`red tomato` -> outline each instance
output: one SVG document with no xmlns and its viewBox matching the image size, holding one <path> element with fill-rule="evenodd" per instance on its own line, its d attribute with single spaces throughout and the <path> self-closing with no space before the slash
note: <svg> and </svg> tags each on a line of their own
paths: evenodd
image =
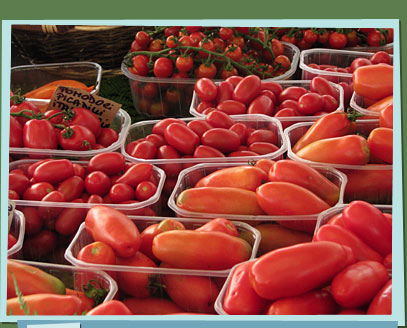
<svg viewBox="0 0 407 328">
<path fill-rule="evenodd" d="M 347 42 L 347 36 L 344 34 L 336 32 L 334 32 L 329 35 L 329 43 L 332 49 L 342 49 L 346 46 Z"/>
<path fill-rule="evenodd" d="M 380 127 L 388 128 L 392 129 L 393 127 L 393 104 L 389 105 L 382 110 L 381 109 L 379 119 L 380 121 Z"/>
<path fill-rule="evenodd" d="M 169 125 L 173 123 L 178 123 L 186 125 L 186 122 L 175 118 L 165 118 L 167 119 L 163 119 L 154 124 L 152 131 L 153 134 L 157 134 L 163 136 L 165 131 L 168 126 Z"/>
<path fill-rule="evenodd" d="M 11 233 L 8 233 L 8 246 L 7 248 L 8 250 L 12 248 L 17 242 L 16 236 L 15 238 Z"/>
<path fill-rule="evenodd" d="M 9 189 L 8 194 L 8 199 L 13 200 L 19 200 L 20 198 L 19 194 L 16 191 Z"/>
<path fill-rule="evenodd" d="M 196 110 L 198 113 L 202 113 L 205 109 L 213 107 L 213 104 L 210 102 L 201 101 L 196 108 Z"/>
<path fill-rule="evenodd" d="M 57 237 L 55 233 L 51 231 L 47 230 L 42 230 L 36 234 L 31 237 L 24 240 L 23 251 L 25 259 L 26 258 L 37 260 L 47 255 L 54 250 L 57 244 Z"/>
<path fill-rule="evenodd" d="M 157 148 L 155 144 L 149 141 L 146 141 L 146 140 L 139 143 L 132 142 L 127 145 L 126 148 L 126 152 L 131 156 L 136 158 L 147 159 L 152 159 L 156 157 L 157 152 Z"/>
<path fill-rule="evenodd" d="M 242 123 L 235 123 L 228 129 L 236 133 L 240 138 L 240 143 L 241 145 L 245 145 L 246 144 L 248 129 L 246 125 Z"/>
<path fill-rule="evenodd" d="M 87 175 L 87 176 L 85 180 L 85 185 L 86 191 L 90 194 L 96 194 L 100 196 L 104 196 L 105 195 L 109 192 L 111 185 L 111 181 L 108 175 L 105 173 L 101 171 L 94 171 Z"/>
<path fill-rule="evenodd" d="M 33 119 L 24 124 L 23 131 L 23 141 L 24 147 L 30 148 L 47 149 L 57 149 L 57 138 L 54 127 L 50 122 L 46 120 L 41 120 Z"/>
<path fill-rule="evenodd" d="M 110 188 L 109 195 L 110 199 L 115 203 L 120 203 L 128 200 L 132 200 L 135 199 L 135 190 L 130 186 L 124 183 L 116 183 Z"/>
<path fill-rule="evenodd" d="M 175 148 L 175 149 L 183 154 L 193 154 L 194 150 L 200 144 L 200 139 L 198 135 L 192 130 L 187 126 L 182 124 L 176 123 L 171 123 L 166 129 L 164 133 L 165 139 L 169 145 Z"/>
<path fill-rule="evenodd" d="M 24 191 L 23 195 L 23 199 L 26 200 L 32 200 L 39 201 L 47 194 L 53 191 L 54 191 L 54 187 L 49 183 L 45 182 L 38 182 L 40 183 L 35 183 L 30 186 Z"/>
<path fill-rule="evenodd" d="M 105 173 L 110 176 L 115 175 L 119 173 L 125 169 L 125 159 L 123 155 L 119 153 L 115 152 L 108 152 L 104 153 L 98 154 L 94 156 L 89 160 L 87 168 L 88 172 L 101 171 Z"/>
<path fill-rule="evenodd" d="M 63 209 L 62 207 L 56 207 L 40 206 L 42 207 L 38 207 L 38 213 L 42 220 L 50 220 L 54 219 L 60 214 Z M 48 194 L 40 201 L 45 202 L 65 202 L 66 200 L 64 194 L 59 191 L 54 191 Z"/>
<path fill-rule="evenodd" d="M 180 154 L 173 147 L 169 145 L 166 145 L 159 147 L 157 151 L 157 158 L 160 159 L 178 159 L 180 158 Z M 166 164 L 161 164 L 161 168 L 166 172 L 167 178 L 176 177 L 182 169 L 183 168 L 181 163 L 168 163 Z"/>
<path fill-rule="evenodd" d="M 23 147 L 23 128 L 19 122 L 16 117 L 10 116 L 10 133 L 9 146 L 12 147 Z"/>
<path fill-rule="evenodd" d="M 240 145 L 240 137 L 234 132 L 230 130 L 222 128 L 214 128 L 207 131 L 202 135 L 201 140 L 202 144 L 213 147 L 224 153 L 228 153 L 237 150 Z"/>
<path fill-rule="evenodd" d="M 24 102 L 17 104 L 19 105 L 12 105 L 10 108 L 10 113 L 18 113 L 24 110 L 30 111 L 23 113 L 31 117 L 33 112 L 35 114 L 41 113 L 38 107 L 32 103 L 27 101 L 22 101 Z M 26 122 L 30 120 L 29 118 L 23 117 L 17 117 L 17 119 L 21 125 L 22 126 L 24 126 Z"/>
<path fill-rule="evenodd" d="M 22 174 L 14 173 L 10 173 L 9 176 L 9 189 L 13 190 L 18 193 L 19 196 L 23 196 L 24 192 L 30 185 L 29 179 L 24 175 Z"/>
<path fill-rule="evenodd" d="M 232 94 L 233 99 L 241 102 L 247 105 L 248 104 L 258 95 L 261 90 L 261 81 L 259 77 L 255 75 L 251 75 L 244 77 L 236 86 Z"/>
<path fill-rule="evenodd" d="M 323 95 L 322 98 L 323 103 L 322 110 L 329 113 L 334 111 L 338 108 L 339 104 L 337 100 L 333 97 L 330 95 Z"/>
<path fill-rule="evenodd" d="M 316 77 L 311 80 L 310 90 L 321 95 L 330 95 L 336 99 L 337 100 L 338 100 L 339 94 L 329 82 L 329 81 L 322 77 Z"/>
<path fill-rule="evenodd" d="M 288 100 L 288 99 L 297 101 L 301 96 L 307 93 L 309 91 L 302 87 L 291 86 L 283 90 L 279 95 L 279 102 L 281 103 L 286 100 Z"/>
<path fill-rule="evenodd" d="M 272 143 L 264 142 L 252 142 L 249 147 L 249 151 L 253 152 L 260 155 L 270 154 L 275 152 L 279 150 L 279 148 L 273 144 Z"/>
<path fill-rule="evenodd" d="M 234 100 L 225 100 L 218 105 L 217 105 L 216 109 L 229 115 L 235 115 L 246 114 L 246 105 L 238 101 Z"/>
<path fill-rule="evenodd" d="M 77 255 L 77 259 L 89 263 L 116 265 L 116 256 L 112 248 L 106 244 L 102 242 L 94 242 L 85 246 L 79 251 Z"/>
<path fill-rule="evenodd" d="M 392 280 L 390 279 L 381 289 L 376 295 L 371 302 L 368 308 L 367 313 L 367 314 L 372 315 L 388 315 L 392 314 Z"/>
<path fill-rule="evenodd" d="M 100 144 L 105 147 L 108 147 L 118 140 L 119 137 L 117 132 L 114 129 L 110 128 L 102 128 L 99 136 L 97 139 L 97 143 Z"/>
<path fill-rule="evenodd" d="M 165 57 L 161 57 L 155 60 L 153 69 L 155 77 L 166 78 L 167 78 L 171 76 L 173 72 L 173 64 L 171 60 Z"/>
<path fill-rule="evenodd" d="M 179 72 L 189 72 L 193 67 L 193 60 L 191 56 L 178 56 L 176 60 L 176 66 Z"/>
<path fill-rule="evenodd" d="M 231 43 L 226 48 L 224 52 L 225 56 L 229 58 L 234 61 L 238 62 L 241 60 L 242 56 L 242 50 L 237 44 Z"/>
<path fill-rule="evenodd" d="M 390 65 L 391 65 L 391 58 L 389 54 L 387 52 L 383 51 L 378 51 L 370 57 L 370 59 L 371 63 L 375 65 L 375 64 L 384 63 Z"/>
<path fill-rule="evenodd" d="M 378 47 L 385 44 L 386 42 L 386 38 L 384 34 L 383 34 L 379 31 L 375 29 L 368 33 L 367 40 L 367 44 L 372 47 Z"/>
<path fill-rule="evenodd" d="M 354 201 L 349 204 L 346 207 L 343 211 L 343 217 L 346 228 L 350 230 L 361 238 L 364 242 L 383 256 L 385 256 L 392 252 L 392 227 L 380 210 L 373 205 L 364 201 Z"/>
<path fill-rule="evenodd" d="M 201 100 L 210 102 L 216 99 L 218 89 L 214 82 L 211 79 L 207 78 L 200 78 L 195 84 L 194 89 L 196 94 L 199 98 Z"/>
<path fill-rule="evenodd" d="M 80 225 L 85 219 L 87 209 L 83 208 L 68 207 L 63 209 L 56 220 L 55 225 L 55 230 L 60 234 L 68 236 L 74 234 L 78 229 Z M 85 203 L 81 198 L 79 198 L 72 201 L 72 203 Z"/>
<path fill-rule="evenodd" d="M 201 41 L 200 41 L 198 46 L 203 49 L 214 52 L 216 50 L 213 41 L 209 39 L 205 39 Z M 199 58 L 206 58 L 210 55 L 209 54 L 203 51 L 199 51 L 198 53 Z"/>
<path fill-rule="evenodd" d="M 52 184 L 56 184 L 65 180 L 73 176 L 74 176 L 74 172 L 73 165 L 71 161 L 66 159 L 62 159 L 60 160 L 51 160 L 41 164 L 34 170 L 33 174 L 33 178 L 38 182 L 48 182 Z"/>
<path fill-rule="evenodd" d="M 249 106 L 247 110 L 247 114 L 262 114 L 266 115 L 271 116 L 274 110 L 274 105 L 272 100 L 268 96 L 264 95 L 260 95 L 252 101 Z"/>
<path fill-rule="evenodd" d="M 81 125 L 71 125 L 68 129 L 69 133 L 64 129 L 59 132 L 58 137 L 58 141 L 60 146 L 65 150 L 90 150 L 94 148 L 96 143 L 96 139 L 94 134 L 86 127 Z"/>
<path fill-rule="evenodd" d="M 216 67 L 213 63 L 211 64 L 202 64 L 195 70 L 195 74 L 197 78 L 206 78 L 213 79 L 216 75 L 217 71 Z"/>
<path fill-rule="evenodd" d="M 225 157 L 225 156 L 222 152 L 215 148 L 209 146 L 203 145 L 199 145 L 195 150 L 193 156 L 195 158 L 204 158 L 221 157 Z"/>
<path fill-rule="evenodd" d="M 215 110 L 206 115 L 205 119 L 209 124 L 215 128 L 223 128 L 227 129 L 231 127 L 235 122 L 229 115 L 223 112 L 218 110 Z"/>
<path fill-rule="evenodd" d="M 219 30 L 219 35 L 221 39 L 226 41 L 232 38 L 233 36 L 233 29 L 231 28 L 221 27 Z"/>
<path fill-rule="evenodd" d="M 23 214 L 24 214 L 25 218 L 25 233 L 28 235 L 32 235 L 38 233 L 41 229 L 43 225 L 42 219 L 41 218 L 38 213 L 37 209 L 33 207 L 21 207 L 20 209 Z"/>
<path fill-rule="evenodd" d="M 384 98 L 393 94 L 393 66 L 385 64 L 378 64 L 376 65 L 370 65 L 361 67 L 356 70 L 353 74 L 353 84 L 355 92 L 363 97 L 367 97 L 374 100 L 379 100 Z"/>
<path fill-rule="evenodd" d="M 229 77 L 225 80 L 229 82 L 233 85 L 234 89 L 235 88 L 239 82 L 243 80 L 243 77 L 242 76 L 234 75 Z"/>
<path fill-rule="evenodd" d="M 249 134 L 246 143 L 249 147 L 252 143 L 257 142 L 267 142 L 276 145 L 278 140 L 276 133 L 270 130 L 264 129 L 258 129 Z"/>
<path fill-rule="evenodd" d="M 324 102 L 322 98 L 318 93 L 311 92 L 303 95 L 298 99 L 298 105 L 297 110 L 304 115 L 312 115 L 322 110 L 324 105 Z"/>
<path fill-rule="evenodd" d="M 97 115 L 96 115 L 91 111 L 87 109 L 83 108 L 73 108 L 72 111 L 74 113 L 74 117 L 70 120 L 68 121 L 70 125 L 81 125 L 86 127 L 93 133 L 96 138 L 100 135 L 101 131 L 101 125 Z"/>
<path fill-rule="evenodd" d="M 392 164 L 393 162 L 393 129 L 389 128 L 379 127 L 371 131 L 369 135 L 367 140 L 369 147 L 371 156 L 385 162 L 385 163 Z"/>
<path fill-rule="evenodd" d="M 253 288 L 260 297 L 270 300 L 275 300 L 284 297 L 290 297 L 300 295 L 312 290 L 323 286 L 331 280 L 336 274 L 349 265 L 356 261 L 350 248 L 331 242 L 320 241 L 322 242 L 308 242 L 282 248 L 269 252 L 263 255 L 255 261 L 249 273 L 251 283 Z M 315 265 L 315 258 L 319 258 L 318 265 Z"/>
<path fill-rule="evenodd" d="M 236 227 L 233 223 L 226 219 L 220 218 L 216 218 L 204 224 L 200 227 L 194 230 L 199 231 L 217 231 L 226 233 L 233 236 L 238 237 L 239 233 Z"/>
<path fill-rule="evenodd" d="M 357 68 L 368 65 L 372 65 L 372 64 L 370 60 L 366 58 L 357 58 L 353 60 L 350 67 L 350 72 L 353 73 Z"/>
<path fill-rule="evenodd" d="M 386 268 L 381 263 L 374 261 L 360 261 L 349 266 L 335 276 L 331 284 L 331 293 L 337 303 L 344 307 L 349 308 L 358 307 L 369 303 L 386 283 L 389 279 L 389 275 Z"/>
<path fill-rule="evenodd" d="M 228 81 L 223 81 L 218 84 L 217 89 L 216 103 L 219 104 L 226 100 L 231 100 L 234 88 L 234 86 Z"/>
<path fill-rule="evenodd" d="M 129 168 L 125 172 L 121 177 L 116 180 L 116 183 L 124 183 L 134 188 L 136 188 L 139 183 L 141 182 L 149 179 L 151 175 L 153 170 L 153 166 L 151 164 L 147 163 L 136 163 Z"/>
<path fill-rule="evenodd" d="M 192 120 L 186 125 L 200 137 L 204 134 L 203 133 L 212 128 L 213 128 L 207 121 L 203 120 Z"/>
<path fill-rule="evenodd" d="M 83 179 L 78 176 L 74 176 L 67 179 L 60 184 L 57 189 L 60 192 L 64 195 L 66 201 L 69 202 L 80 197 L 85 187 L 85 183 Z"/>
<path fill-rule="evenodd" d="M 74 175 L 80 177 L 84 179 L 85 177 L 85 169 L 81 164 L 73 163 Z"/>
<path fill-rule="evenodd" d="M 135 192 L 135 196 L 137 200 L 142 201 L 146 200 L 150 198 L 155 194 L 157 190 L 157 186 L 155 185 L 150 181 L 141 181 L 137 186 Z"/>
<path fill-rule="evenodd" d="M 318 38 L 318 34 L 317 34 L 311 29 L 306 29 L 308 30 L 304 31 L 303 38 L 304 36 L 304 40 L 310 44 L 314 44 L 317 40 Z"/>
<path fill-rule="evenodd" d="M 298 107 L 298 100 L 287 99 L 282 102 L 281 101 L 280 108 L 282 109 L 287 108 L 291 108 L 297 111 Z"/>
<path fill-rule="evenodd" d="M 132 313 L 129 308 L 123 303 L 119 301 L 115 300 L 110 300 L 105 302 L 104 302 L 93 308 L 93 309 L 86 313 L 86 315 L 133 315 L 133 311 Z"/>
</svg>

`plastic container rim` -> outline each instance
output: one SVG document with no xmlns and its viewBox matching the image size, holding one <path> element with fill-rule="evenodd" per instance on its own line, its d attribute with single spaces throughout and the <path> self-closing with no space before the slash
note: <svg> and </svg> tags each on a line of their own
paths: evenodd
<svg viewBox="0 0 407 328">
<path fill-rule="evenodd" d="M 24 214 L 20 211 L 16 209 L 13 214 L 17 216 L 13 218 L 13 221 L 18 220 L 20 225 L 19 228 L 19 233 L 17 241 L 15 245 L 9 249 L 7 251 L 7 257 L 11 256 L 15 254 L 21 250 L 23 245 L 25 232 L 25 218 Z"/>
<path fill-rule="evenodd" d="M 379 117 L 380 116 L 380 112 L 371 111 L 366 109 L 366 108 L 361 107 L 357 104 L 356 97 L 361 95 L 359 95 L 354 91 L 352 94 L 352 96 L 350 102 L 350 107 L 363 114 L 373 116 Z"/>
</svg>

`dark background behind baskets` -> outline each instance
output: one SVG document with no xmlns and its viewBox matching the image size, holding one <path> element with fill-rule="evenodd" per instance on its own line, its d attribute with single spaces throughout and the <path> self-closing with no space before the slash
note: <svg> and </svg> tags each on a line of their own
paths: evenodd
<svg viewBox="0 0 407 328">
<path fill-rule="evenodd" d="M 52 29 L 46 28 L 42 25 L 14 25 L 12 28 L 12 40 L 13 44 L 18 50 L 20 56 L 32 64 L 55 63 L 78 61 L 90 61 L 99 63 L 105 69 L 115 69 L 120 67 L 123 57 L 130 50 L 131 44 L 134 40 L 136 31 L 141 30 L 141 26 L 98 26 L 80 27 L 64 25 L 55 25 Z"/>
</svg>

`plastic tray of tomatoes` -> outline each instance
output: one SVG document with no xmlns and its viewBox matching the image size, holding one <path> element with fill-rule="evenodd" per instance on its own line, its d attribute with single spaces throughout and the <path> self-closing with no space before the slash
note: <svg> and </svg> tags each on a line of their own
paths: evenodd
<svg viewBox="0 0 407 328">
<path fill-rule="evenodd" d="M 7 258 L 11 258 L 20 251 L 23 246 L 24 237 L 25 233 L 25 219 L 24 215 L 21 211 L 15 210 L 14 213 L 13 219 L 10 227 L 9 234 L 10 235 L 11 234 L 14 238 L 14 245 L 7 250 Z"/>
<path fill-rule="evenodd" d="M 393 104 L 393 97 L 391 96 L 387 97 L 382 100 L 377 101 L 377 105 L 379 102 L 384 105 L 378 106 L 376 107 L 375 103 L 371 104 L 368 104 L 364 97 L 360 95 L 355 92 L 353 92 L 350 102 L 350 107 L 354 109 L 358 112 L 367 116 L 363 118 L 375 119 L 379 118 L 380 114 L 380 111 L 384 109 L 386 107 Z M 378 108 L 374 110 L 370 110 L 368 105 L 371 105 Z"/>
<path fill-rule="evenodd" d="M 102 68 L 99 64 L 92 62 L 68 62 L 64 63 L 59 63 L 41 64 L 17 66 L 11 68 L 11 90 L 14 92 L 19 89 L 23 95 L 26 93 L 49 83 L 59 80 L 74 80 L 94 88 L 89 92 L 92 94 L 98 94 L 100 87 L 102 72 Z M 27 100 L 34 101 L 38 99 L 28 97 Z"/>
<path fill-rule="evenodd" d="M 287 138 L 288 146 L 288 157 L 293 160 L 316 166 L 329 166 L 337 169 L 346 174 L 348 179 L 344 193 L 344 202 L 347 203 L 353 200 L 365 200 L 375 204 L 392 204 L 392 171 L 393 166 L 388 164 L 347 165 L 343 164 L 323 163 L 306 160 L 299 157 L 292 151 L 292 147 L 311 126 L 312 122 L 296 123 L 284 131 Z M 366 120 L 356 120 L 356 132 L 367 137 L 371 131 L 379 126 L 379 120 L 370 119 Z"/>
<path fill-rule="evenodd" d="M 236 166 L 249 165 L 241 161 L 240 163 L 209 163 L 199 164 L 181 171 L 178 177 L 177 183 L 168 201 L 168 206 L 180 217 L 205 218 L 213 218 L 222 217 L 231 220 L 237 220 L 251 223 L 252 224 L 259 224 L 263 222 L 287 222 L 287 226 L 295 226 L 296 222 L 315 221 L 319 213 L 310 215 L 264 215 L 249 215 L 229 214 L 211 213 L 210 209 L 205 212 L 191 211 L 180 208 L 177 204 L 177 198 L 182 192 L 188 189 L 193 188 L 198 181 L 211 173 L 221 169 Z M 339 187 L 339 195 L 337 204 L 343 203 L 343 194 L 346 184 L 346 176 L 334 168 L 326 166 L 327 167 L 317 167 L 318 171 L 329 180 Z M 212 202 L 216 202 L 215 198 Z"/>
<path fill-rule="evenodd" d="M 83 159 L 88 158 L 101 153 L 115 151 L 119 149 L 125 140 L 127 132 L 131 123 L 130 115 L 124 109 L 119 109 L 109 126 L 118 133 L 118 139 L 109 146 L 101 149 L 85 150 L 73 150 L 51 149 L 39 149 L 23 147 L 9 147 L 9 153 L 13 159 L 17 159 L 28 156 L 35 158 L 36 157 L 59 157 Z M 40 106 L 48 106 L 49 100 L 37 100 L 32 102 L 35 105 Z M 39 140 L 42 136 L 38 136 Z"/>
<path fill-rule="evenodd" d="M 118 289 L 116 282 L 109 275 L 102 271 L 89 268 L 81 268 L 68 265 L 57 264 L 31 261 L 15 260 L 16 262 L 37 268 L 59 279 L 68 290 L 69 287 L 70 292 L 66 294 L 75 295 L 75 291 L 83 293 L 89 282 L 96 288 L 102 288 L 105 290 L 102 302 L 106 302 L 114 298 Z M 93 283 L 89 281 L 93 279 Z M 80 315 L 83 313 L 78 313 L 76 314 Z"/>
<path fill-rule="evenodd" d="M 282 124 L 284 128 L 293 124 L 300 122 L 312 121 L 316 121 L 320 116 L 292 116 L 288 117 L 278 117 L 278 119 Z M 281 85 L 285 89 L 292 86 L 297 87 L 302 87 L 306 89 L 310 90 L 311 80 L 289 80 L 285 81 L 274 81 Z M 196 117 L 205 117 L 205 114 L 199 113 L 196 109 L 200 102 L 199 98 L 194 91 L 191 104 L 190 110 L 190 114 Z M 339 95 L 339 102 L 338 107 L 334 110 L 344 110 L 344 90 L 340 85 L 330 82 L 330 83 L 337 91 Z M 268 81 L 267 79 L 263 81 Z"/>
<path fill-rule="evenodd" d="M 197 78 L 162 78 L 141 76 L 131 73 L 125 63 L 122 63 L 121 69 L 123 73 L 129 80 L 134 106 L 138 112 L 153 117 L 183 117 L 188 116 L 195 82 L 197 81 Z M 295 46 L 288 43 L 282 42 L 284 47 L 284 55 L 290 59 L 291 63 L 291 68 L 281 75 L 270 80 L 288 80 L 293 76 L 297 69 L 300 53 L 299 49 Z"/>
</svg>

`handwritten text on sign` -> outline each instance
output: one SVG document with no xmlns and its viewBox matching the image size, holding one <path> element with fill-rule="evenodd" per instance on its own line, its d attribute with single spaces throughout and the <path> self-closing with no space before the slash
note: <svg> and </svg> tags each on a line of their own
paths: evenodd
<svg viewBox="0 0 407 328">
<path fill-rule="evenodd" d="M 102 128 L 108 127 L 122 105 L 105 98 L 95 95 L 93 95 L 86 91 L 81 89 L 68 87 L 58 86 L 53 95 L 48 106 L 48 110 L 53 109 L 67 110 L 79 107 L 81 107 L 89 110 L 98 116 L 101 123 Z"/>
</svg>

